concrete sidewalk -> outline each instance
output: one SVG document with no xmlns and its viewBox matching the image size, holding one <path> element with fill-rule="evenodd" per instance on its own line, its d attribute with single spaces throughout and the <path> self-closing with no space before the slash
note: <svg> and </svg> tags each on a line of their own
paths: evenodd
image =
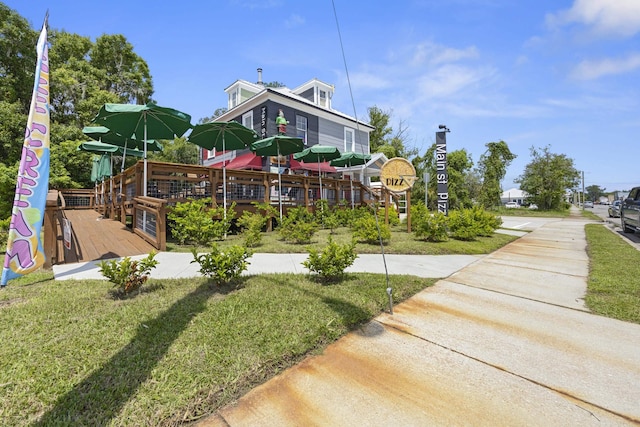
<svg viewBox="0 0 640 427">
<path fill-rule="evenodd" d="M 346 271 L 353 272 L 385 273 L 385 260 L 389 274 L 410 274 L 427 278 L 438 278 L 447 277 L 464 267 L 484 257 L 486 255 L 392 255 L 388 254 L 384 257 L 380 254 L 361 254 Z M 273 254 L 255 253 L 248 259 L 249 265 L 247 270 L 242 274 L 249 275 L 268 273 L 294 273 L 309 274 L 308 270 L 301 263 L 308 258 L 308 254 Z M 158 266 L 151 271 L 150 277 L 160 279 L 197 277 L 201 276 L 198 263 L 191 263 L 194 255 L 187 253 L 159 252 L 154 259 L 159 261 Z M 99 271 L 99 260 L 83 263 L 54 265 L 53 269 L 55 280 L 68 280 L 105 279 Z M 146 255 L 130 257 L 134 259 L 143 259 Z"/>
<path fill-rule="evenodd" d="M 640 417 L 640 326 L 589 314 L 583 301 L 588 273 L 584 220 L 565 219 L 549 223 L 499 250 L 480 259 L 395 307 L 393 314 L 382 314 L 358 331 L 349 334 L 327 348 L 322 355 L 311 357 L 248 393 L 235 404 L 224 408 L 200 422 L 199 426 L 415 426 L 448 425 L 499 426 L 607 426 L 638 425 Z"/>
</svg>

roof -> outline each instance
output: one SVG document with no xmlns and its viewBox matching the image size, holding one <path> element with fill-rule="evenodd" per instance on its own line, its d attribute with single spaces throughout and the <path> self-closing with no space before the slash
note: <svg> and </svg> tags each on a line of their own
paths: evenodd
<svg viewBox="0 0 640 427">
<path fill-rule="evenodd" d="M 503 192 L 501 196 L 502 199 L 520 199 L 527 198 L 528 194 L 525 192 L 517 188 L 512 188 Z"/>
<path fill-rule="evenodd" d="M 389 159 L 382 153 L 372 153 L 371 158 L 365 165 L 361 166 L 355 166 L 342 168 L 338 168 L 339 172 L 343 172 L 362 173 L 366 176 L 379 176 L 382 166 Z"/>
<path fill-rule="evenodd" d="M 312 163 L 308 163 L 295 160 L 296 159 L 290 158 L 290 170 L 306 170 L 314 172 L 337 173 L 336 167 L 330 166 L 329 162 Z"/>
<path fill-rule="evenodd" d="M 258 170 L 262 170 L 262 156 L 257 156 L 254 152 L 249 152 L 236 157 L 227 163 L 226 166 L 227 169 L 243 170 L 250 169 Z M 223 166 L 224 161 L 216 163 L 209 166 L 212 167 L 219 168 Z"/>
</svg>

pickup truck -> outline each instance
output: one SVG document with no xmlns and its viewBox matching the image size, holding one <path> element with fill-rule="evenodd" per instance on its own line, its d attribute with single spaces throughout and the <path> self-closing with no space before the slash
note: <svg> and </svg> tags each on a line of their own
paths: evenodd
<svg viewBox="0 0 640 427">
<path fill-rule="evenodd" d="M 630 192 L 628 198 L 622 201 L 620 208 L 621 226 L 625 233 L 631 233 L 636 231 L 640 231 L 640 187 L 634 187 Z"/>
</svg>

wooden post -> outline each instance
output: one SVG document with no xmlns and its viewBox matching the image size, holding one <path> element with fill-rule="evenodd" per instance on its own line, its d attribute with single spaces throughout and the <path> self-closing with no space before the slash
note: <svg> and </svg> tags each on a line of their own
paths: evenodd
<svg viewBox="0 0 640 427">
<path fill-rule="evenodd" d="M 411 189 L 410 189 L 406 191 L 406 208 L 405 206 L 407 217 L 407 232 L 411 234 L 411 215 L 410 211 L 411 207 Z"/>
<path fill-rule="evenodd" d="M 47 195 L 44 220 L 44 238 L 43 247 L 45 255 L 45 259 L 44 268 L 50 268 L 58 261 L 57 252 L 57 234 L 56 213 L 58 209 L 57 205 L 58 195 L 58 191 L 54 190 L 50 190 Z"/>
<path fill-rule="evenodd" d="M 382 191 L 384 196 L 385 212 L 385 224 L 389 226 L 389 206 L 391 197 L 390 196 L 390 192 L 383 188 Z"/>
</svg>

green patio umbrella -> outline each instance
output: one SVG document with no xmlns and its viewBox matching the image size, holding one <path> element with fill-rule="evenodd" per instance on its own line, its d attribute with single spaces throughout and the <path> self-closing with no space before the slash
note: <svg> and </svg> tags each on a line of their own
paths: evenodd
<svg viewBox="0 0 640 427">
<path fill-rule="evenodd" d="M 148 141 L 159 139 L 172 139 L 183 136 L 192 126 L 190 122 L 191 116 L 180 111 L 150 103 L 145 105 L 121 104 L 115 104 L 107 103 L 102 106 L 93 121 L 97 125 L 103 126 L 123 136 L 143 142 L 144 160 L 143 185 L 143 195 L 147 196 L 147 161 Z"/>
<path fill-rule="evenodd" d="M 280 222 L 282 222 L 282 206 L 281 183 L 280 160 L 280 156 L 292 154 L 302 151 L 304 147 L 304 142 L 301 138 L 285 136 L 286 135 L 278 135 L 262 139 L 251 144 L 250 150 L 261 156 L 277 156 L 278 160 L 278 198 L 279 204 Z"/>
<path fill-rule="evenodd" d="M 104 143 L 118 146 L 123 148 L 122 157 L 121 172 L 124 172 L 125 159 L 127 155 L 131 154 L 138 157 L 144 157 L 144 142 L 133 138 L 128 138 L 104 126 L 87 126 L 83 128 L 83 133 L 94 140 Z M 155 152 L 159 151 L 163 151 L 163 147 L 157 140 L 148 140 L 146 145 L 147 151 L 151 151 Z M 138 156 L 137 153 L 141 153 L 143 155 Z"/>
<path fill-rule="evenodd" d="M 338 158 L 330 161 L 330 165 L 336 167 L 350 167 L 364 165 L 371 159 L 371 155 L 367 154 L 351 152 L 348 152 L 343 154 Z M 351 194 L 351 204 L 353 209 L 355 204 L 353 191 L 353 187 L 352 180 L 350 180 Z"/>
<path fill-rule="evenodd" d="M 91 180 L 95 183 L 102 181 L 106 177 L 111 177 L 111 167 L 110 156 L 106 154 L 101 155 L 94 155 L 92 158 L 92 163 Z"/>
<path fill-rule="evenodd" d="M 252 129 L 248 128 L 236 121 L 231 121 L 227 122 L 212 122 L 195 125 L 187 140 L 199 146 L 210 150 L 214 149 L 223 151 L 243 149 L 249 146 L 258 139 L 257 133 Z M 223 161 L 223 197 L 224 215 L 226 220 L 227 199 L 226 188 L 226 163 Z"/>
<path fill-rule="evenodd" d="M 371 159 L 371 155 L 352 152 L 348 152 L 343 154 L 338 158 L 334 159 L 330 161 L 330 165 L 336 167 L 349 167 L 363 165 Z"/>
<path fill-rule="evenodd" d="M 109 144 L 103 142 L 97 141 L 89 141 L 80 143 L 77 149 L 79 151 L 83 151 L 90 152 L 98 154 L 103 154 L 107 153 L 118 156 L 123 156 L 125 152 L 125 148 L 117 145 Z M 144 156 L 144 152 L 140 150 L 131 148 L 126 150 L 126 154 L 141 158 Z"/>
<path fill-rule="evenodd" d="M 320 186 L 320 198 L 322 198 L 322 184 L 320 167 L 320 163 L 333 160 L 341 157 L 341 154 L 337 147 L 333 146 L 314 145 L 305 149 L 301 152 L 294 154 L 294 160 L 303 161 L 306 163 L 318 163 L 319 180 Z"/>
</svg>

